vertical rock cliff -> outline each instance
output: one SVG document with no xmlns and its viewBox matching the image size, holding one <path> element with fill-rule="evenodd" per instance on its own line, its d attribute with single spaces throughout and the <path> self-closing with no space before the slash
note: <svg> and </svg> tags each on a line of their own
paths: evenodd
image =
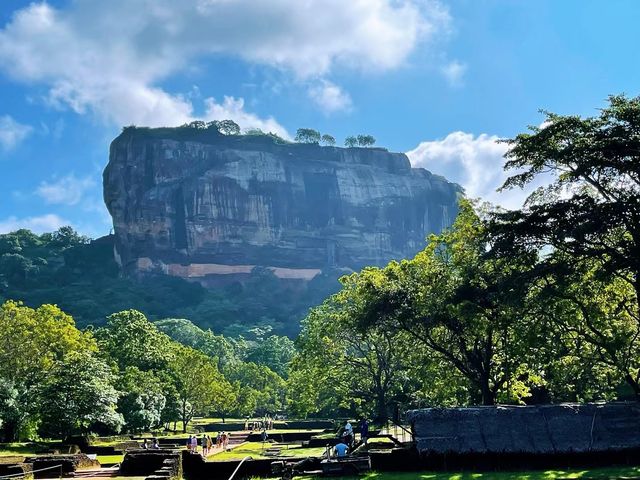
<svg viewBox="0 0 640 480">
<path fill-rule="evenodd" d="M 104 172 L 104 200 L 113 219 L 116 241 L 116 257 L 126 273 L 133 274 L 157 272 L 195 280 L 207 285 L 249 274 L 256 266 L 268 268 L 281 279 L 310 280 L 324 270 L 354 270 L 369 265 L 384 265 L 390 260 L 412 256 L 425 245 L 425 236 L 450 225 L 456 214 L 460 187 L 423 169 L 413 169 L 405 155 L 378 148 L 342 148 L 280 142 L 269 136 L 224 136 L 214 130 L 130 128 L 112 141 L 109 162 Z"/>
</svg>

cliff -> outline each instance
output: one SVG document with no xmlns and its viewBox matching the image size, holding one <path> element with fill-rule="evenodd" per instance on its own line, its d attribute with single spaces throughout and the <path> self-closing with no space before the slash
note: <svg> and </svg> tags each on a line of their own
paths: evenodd
<svg viewBox="0 0 640 480">
<path fill-rule="evenodd" d="M 393 259 L 408 258 L 424 247 L 426 235 L 449 226 L 455 217 L 460 187 L 423 169 L 412 169 L 406 155 L 377 148 L 342 148 L 280 142 L 270 136 L 224 136 L 214 130 L 130 128 L 125 129 L 111 144 L 109 162 L 104 172 L 104 200 L 113 220 L 116 242 L 116 258 L 126 273 L 157 272 L 214 284 L 220 279 L 249 275 L 256 266 L 269 268 L 278 278 L 310 280 L 324 270 L 358 269 L 368 265 L 382 265 Z"/>
</svg>

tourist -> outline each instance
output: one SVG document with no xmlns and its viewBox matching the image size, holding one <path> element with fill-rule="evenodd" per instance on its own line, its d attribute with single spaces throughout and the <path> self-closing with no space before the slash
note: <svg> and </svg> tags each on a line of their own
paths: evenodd
<svg viewBox="0 0 640 480">
<path fill-rule="evenodd" d="M 343 430 L 343 436 L 344 440 L 347 445 L 352 446 L 353 442 L 353 428 L 350 422 L 348 421 L 347 421 Z"/>
<path fill-rule="evenodd" d="M 360 434 L 361 442 L 367 446 L 369 430 L 369 425 L 367 420 L 364 416 L 361 421 L 359 426 L 360 430 Z"/>
<path fill-rule="evenodd" d="M 142 449 L 148 449 L 147 439 L 145 438 L 142 445 Z"/>
<path fill-rule="evenodd" d="M 191 438 L 191 450 L 195 453 L 199 452 L 198 451 L 198 441 L 196 436 L 194 434 Z"/>
<path fill-rule="evenodd" d="M 187 450 L 189 450 L 190 451 L 192 447 L 192 436 L 191 434 L 187 440 L 187 445 L 186 443 Z"/>
<path fill-rule="evenodd" d="M 210 452 L 213 446 L 213 442 L 212 441 L 211 436 L 208 435 L 207 438 L 207 444 L 208 452 Z"/>
<path fill-rule="evenodd" d="M 244 423 L 244 429 L 245 431 L 248 430 L 249 424 L 249 417 L 247 417 Z"/>
<path fill-rule="evenodd" d="M 153 439 L 152 447 L 150 448 L 154 449 L 158 449 L 160 448 L 158 439 L 156 438 Z"/>
<path fill-rule="evenodd" d="M 334 452 L 337 458 L 345 458 L 349 447 L 345 443 L 341 441 L 341 442 L 334 446 Z"/>
<path fill-rule="evenodd" d="M 221 433 L 218 433 L 216 439 L 216 447 L 219 448 L 220 448 L 222 440 L 222 438 Z"/>
<path fill-rule="evenodd" d="M 208 443 L 206 434 L 203 434 L 202 437 L 201 441 L 202 447 L 202 453 L 205 458 L 208 454 Z"/>
<path fill-rule="evenodd" d="M 228 436 L 226 432 L 222 432 L 222 438 L 223 448 L 226 452 L 227 449 L 228 443 Z"/>
<path fill-rule="evenodd" d="M 262 442 L 266 442 L 268 435 L 266 429 L 263 429 L 263 430 L 261 434 L 261 440 Z"/>
</svg>

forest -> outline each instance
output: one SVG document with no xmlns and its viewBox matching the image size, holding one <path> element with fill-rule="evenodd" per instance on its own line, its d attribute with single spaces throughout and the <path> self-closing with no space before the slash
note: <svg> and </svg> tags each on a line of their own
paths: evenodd
<svg viewBox="0 0 640 480">
<path fill-rule="evenodd" d="M 203 330 L 171 313 L 149 322 L 137 297 L 153 302 L 142 289 L 106 270 L 99 275 L 115 279 L 104 292 L 96 283 L 82 295 L 103 309 L 119 310 L 126 293 L 114 293 L 120 287 L 133 299 L 128 307 L 105 315 L 102 323 L 79 329 L 64 308 L 47 304 L 30 307 L 18 302 L 33 282 L 55 289 L 57 281 L 68 287 L 91 277 L 91 259 L 80 255 L 91 244 L 68 228 L 39 237 L 24 231 L 0 237 L 0 262 L 5 300 L 0 313 L 0 429 L 5 439 L 66 436 L 91 432 L 133 431 L 187 424 L 194 415 L 244 415 L 285 413 L 291 416 L 367 416 L 380 422 L 416 406 L 523 404 L 640 398 L 640 99 L 614 95 L 596 117 L 548 114 L 545 123 L 508 140 L 505 168 L 511 173 L 503 188 L 521 188 L 541 178 L 552 179 L 533 193 L 521 210 L 510 211 L 462 197 L 458 217 L 450 228 L 427 239 L 425 248 L 413 258 L 391 262 L 383 268 L 369 267 L 340 279 L 340 288 L 307 313 L 296 341 L 272 334 L 267 320 L 242 331 Z M 204 296 L 196 286 L 176 283 L 159 283 L 154 295 L 174 299 L 178 308 L 180 288 Z M 217 326 L 213 309 L 208 325 Z"/>
</svg>

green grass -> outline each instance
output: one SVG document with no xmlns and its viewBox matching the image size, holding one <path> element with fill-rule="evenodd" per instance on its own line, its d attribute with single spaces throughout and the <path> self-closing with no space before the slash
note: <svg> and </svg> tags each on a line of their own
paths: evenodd
<svg viewBox="0 0 640 480">
<path fill-rule="evenodd" d="M 7 443 L 5 444 L 0 444 L 0 457 L 15 456 L 34 455 L 35 453 L 36 446 L 32 444 L 26 443 Z"/>
<path fill-rule="evenodd" d="M 333 477 L 343 480 L 546 480 L 569 479 L 592 479 L 635 478 L 640 476 L 640 467 L 613 467 L 609 468 L 572 470 L 557 470 L 535 471 L 509 472 L 465 473 L 435 473 L 431 472 L 389 473 L 382 473 L 374 472 L 358 477 Z M 299 476 L 294 480 L 311 480 L 315 477 Z"/>
<path fill-rule="evenodd" d="M 253 459 L 278 458 L 278 457 L 264 455 L 264 451 L 270 448 L 280 448 L 280 457 L 301 457 L 319 456 L 323 455 L 325 451 L 325 447 L 311 448 L 302 448 L 296 445 L 277 444 L 266 442 L 263 447 L 262 442 L 247 442 L 236 447 L 229 451 L 219 453 L 208 457 L 207 461 L 212 462 L 235 460 L 240 460 L 247 456 L 251 456 Z"/>
<path fill-rule="evenodd" d="M 102 466 L 107 465 L 112 465 L 117 463 L 121 463 L 124 457 L 124 455 L 120 454 L 122 455 L 99 455 L 97 456 L 97 460 L 99 461 Z"/>
</svg>

